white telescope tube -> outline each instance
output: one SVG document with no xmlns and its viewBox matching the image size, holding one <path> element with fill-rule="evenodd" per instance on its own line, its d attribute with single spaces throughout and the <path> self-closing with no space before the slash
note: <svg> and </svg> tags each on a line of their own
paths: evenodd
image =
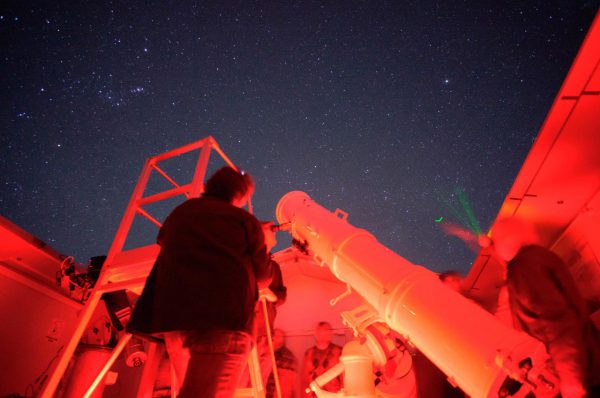
<svg viewBox="0 0 600 398">
<path fill-rule="evenodd" d="M 520 360 L 530 357 L 535 367 L 542 366 L 546 353 L 542 344 L 529 336 L 503 325 L 490 314 L 474 303 L 443 285 L 434 273 L 420 266 L 416 266 L 378 242 L 373 235 L 364 230 L 355 227 L 315 202 L 305 192 L 293 191 L 282 197 L 277 205 L 276 214 L 279 224 L 291 222 L 291 232 L 294 238 L 307 243 L 319 262 L 325 263 L 336 277 L 347 284 L 367 302 L 375 308 L 388 325 L 409 340 L 447 375 L 450 381 L 457 385 L 473 398 L 497 397 L 500 386 L 507 374 L 503 367 L 515 369 Z"/>
</svg>

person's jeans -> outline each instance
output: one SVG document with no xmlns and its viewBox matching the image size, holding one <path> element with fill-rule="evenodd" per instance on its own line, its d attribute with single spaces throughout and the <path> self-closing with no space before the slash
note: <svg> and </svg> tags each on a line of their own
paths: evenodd
<svg viewBox="0 0 600 398">
<path fill-rule="evenodd" d="M 178 398 L 229 398 L 234 396 L 241 375 L 246 365 L 248 356 L 253 342 L 252 337 L 247 333 L 239 331 L 222 331 L 200 333 L 189 331 L 181 331 L 164 333 L 165 344 L 180 387 Z"/>
</svg>

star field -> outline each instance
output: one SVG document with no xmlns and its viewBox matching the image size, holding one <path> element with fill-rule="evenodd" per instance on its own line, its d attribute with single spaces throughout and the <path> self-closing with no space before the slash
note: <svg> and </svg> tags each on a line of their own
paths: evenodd
<svg viewBox="0 0 600 398">
<path fill-rule="evenodd" d="M 303 190 L 328 209 L 340 208 L 349 213 L 349 221 L 372 232 L 383 243 L 411 261 L 439 271 L 451 268 L 467 272 L 475 255 L 459 238 L 445 234 L 435 220 L 441 217 L 460 225 L 462 219 L 447 206 L 466 197 L 481 228 L 489 227 L 528 152 L 599 7 L 596 1 L 527 2 L 522 4 L 491 2 L 447 2 L 424 1 L 271 2 L 3 2 L 0 11 L 1 63 L 0 152 L 0 214 L 62 252 L 85 263 L 89 257 L 107 252 L 146 158 L 212 134 L 229 158 L 255 177 L 254 211 L 260 219 L 273 219 L 277 200 L 290 190 Z"/>
</svg>

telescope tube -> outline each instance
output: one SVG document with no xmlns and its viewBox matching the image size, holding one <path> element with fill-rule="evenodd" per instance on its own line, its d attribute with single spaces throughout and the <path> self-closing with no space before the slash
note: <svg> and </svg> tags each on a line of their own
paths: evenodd
<svg viewBox="0 0 600 398">
<path fill-rule="evenodd" d="M 546 355 L 543 345 L 526 334 L 505 326 L 478 305 L 443 285 L 435 273 L 421 266 L 415 265 L 378 242 L 372 234 L 349 224 L 336 210 L 334 214 L 318 204 L 302 191 L 292 191 L 281 198 L 276 209 L 276 216 L 279 223 L 291 223 L 290 231 L 295 239 L 307 243 L 317 262 L 327 265 L 336 277 L 349 285 L 351 289 L 377 310 L 382 319 L 393 329 L 409 340 L 441 370 L 448 376 L 450 382 L 458 386 L 472 398 L 497 397 L 499 388 L 507 375 L 505 368 L 516 369 L 516 363 L 529 356 L 535 365 L 542 366 Z"/>
</svg>

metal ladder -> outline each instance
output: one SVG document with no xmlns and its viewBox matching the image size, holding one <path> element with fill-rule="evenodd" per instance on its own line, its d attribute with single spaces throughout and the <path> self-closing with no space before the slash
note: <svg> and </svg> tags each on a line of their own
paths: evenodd
<svg viewBox="0 0 600 398">
<path fill-rule="evenodd" d="M 64 374 L 82 335 L 86 328 L 103 294 L 124 289 L 138 289 L 142 288 L 159 252 L 159 246 L 154 244 L 123 250 L 136 216 L 142 216 L 160 228 L 162 224 L 144 209 L 144 206 L 182 195 L 187 199 L 197 197 L 202 193 L 211 151 L 216 151 L 228 166 L 237 168 L 219 147 L 213 137 L 209 136 L 201 140 L 147 159 L 120 224 L 99 277 L 78 318 L 77 324 L 62 352 L 40 395 L 41 398 L 53 398 L 60 381 Z M 137 391 L 137 397 L 152 397 L 153 384 L 164 350 L 164 345 L 157 341 L 149 343 L 148 356 Z M 184 185 L 180 185 L 164 171 L 160 167 L 160 163 L 168 159 L 175 158 L 193 152 L 199 152 L 195 166 L 192 181 Z M 120 338 L 110 357 L 84 396 L 88 398 L 109 370 L 132 337 L 130 333 L 123 333 Z M 249 366 L 253 388 L 238 396 L 263 398 L 264 394 L 256 350 L 249 357 Z M 144 194 L 152 173 L 157 173 L 174 187 L 145 197 Z"/>
</svg>

